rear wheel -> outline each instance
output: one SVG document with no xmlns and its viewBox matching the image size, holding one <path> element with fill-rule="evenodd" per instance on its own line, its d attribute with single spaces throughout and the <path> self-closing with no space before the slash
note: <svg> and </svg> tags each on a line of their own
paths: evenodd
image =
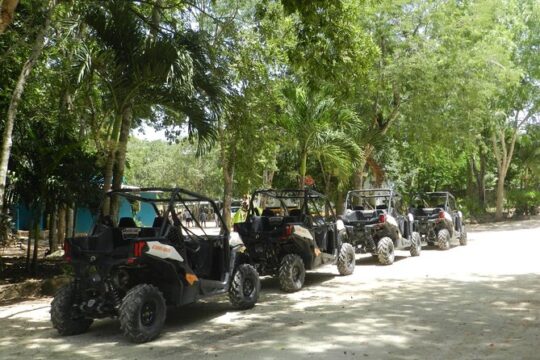
<svg viewBox="0 0 540 360">
<path fill-rule="evenodd" d="M 394 261 L 395 256 L 394 253 L 394 245 L 392 239 L 389 237 L 384 237 L 380 239 L 377 245 L 378 259 L 381 264 L 387 265 L 391 265 Z"/>
<path fill-rule="evenodd" d="M 354 272 L 355 264 L 355 253 L 354 249 L 351 244 L 347 243 L 343 243 L 340 249 L 337 261 L 337 267 L 340 275 L 350 275 Z"/>
<path fill-rule="evenodd" d="M 417 232 L 412 232 L 410 252 L 411 256 L 418 256 L 421 254 L 422 246 L 422 240 L 420 234 Z"/>
<path fill-rule="evenodd" d="M 467 237 L 467 232 L 464 225 L 462 225 L 462 227 L 459 239 L 460 245 L 464 246 L 467 245 L 468 240 Z"/>
<path fill-rule="evenodd" d="M 293 292 L 297 291 L 301 289 L 304 283 L 305 277 L 305 269 L 303 261 L 298 255 L 294 254 L 288 254 L 282 259 L 279 271 L 279 277 L 280 287 L 283 291 L 288 292 Z"/>
<path fill-rule="evenodd" d="M 122 302 L 120 309 L 120 322 L 121 328 L 125 336 L 129 338 L 132 342 L 139 343 L 150 341 L 158 337 L 163 327 L 166 315 L 166 304 L 162 294 L 157 287 L 147 284 L 140 284 L 129 290 Z"/>
<path fill-rule="evenodd" d="M 80 334 L 86 332 L 93 322 L 93 319 L 85 318 L 76 307 L 74 303 L 75 297 L 75 292 L 73 284 L 68 284 L 59 289 L 54 298 L 51 304 L 51 319 L 53 326 L 58 332 L 60 335 L 67 336 Z"/>
<path fill-rule="evenodd" d="M 254 267 L 248 264 L 242 264 L 238 266 L 229 289 L 229 299 L 233 307 L 241 310 L 253 308 L 258 299 L 261 286 L 259 276 Z"/>
<path fill-rule="evenodd" d="M 448 230 L 446 229 L 441 229 L 437 234 L 437 244 L 440 250 L 448 250 L 450 247 L 450 234 Z"/>
</svg>

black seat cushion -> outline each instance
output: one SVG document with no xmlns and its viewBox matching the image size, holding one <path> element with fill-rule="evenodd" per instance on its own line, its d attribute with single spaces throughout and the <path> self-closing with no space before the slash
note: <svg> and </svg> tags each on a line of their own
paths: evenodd
<svg viewBox="0 0 540 360">
<path fill-rule="evenodd" d="M 137 227 L 137 226 L 133 218 L 129 217 L 123 217 L 119 219 L 118 227 L 129 228 L 133 228 Z"/>
</svg>

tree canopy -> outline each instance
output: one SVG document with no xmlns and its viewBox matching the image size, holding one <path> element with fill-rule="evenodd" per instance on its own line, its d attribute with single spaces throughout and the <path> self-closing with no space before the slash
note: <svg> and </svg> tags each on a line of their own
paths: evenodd
<svg viewBox="0 0 540 360">
<path fill-rule="evenodd" d="M 540 115 L 540 4 L 533 0 L 474 0 L 454 3 L 431 0 L 353 1 L 244 0 L 240 1 L 132 0 L 69 2 L 27 0 L 23 2 L 3 1 L 0 37 L 0 126 L 3 130 L 2 206 L 5 215 L 16 198 L 41 211 L 90 202 L 87 193 L 128 185 L 182 186 L 223 200 L 227 210 L 233 197 L 240 197 L 260 187 L 298 187 L 313 179 L 315 187 L 329 194 L 335 204 L 340 204 L 346 189 L 392 185 L 406 194 L 428 190 L 449 190 L 456 193 L 471 214 L 496 211 L 497 218 L 518 203 L 539 201 L 538 142 Z M 134 138 L 134 130 L 141 125 L 166 132 L 166 139 L 151 142 Z M 534 211 L 534 206 L 521 208 L 522 212 Z"/>
</svg>

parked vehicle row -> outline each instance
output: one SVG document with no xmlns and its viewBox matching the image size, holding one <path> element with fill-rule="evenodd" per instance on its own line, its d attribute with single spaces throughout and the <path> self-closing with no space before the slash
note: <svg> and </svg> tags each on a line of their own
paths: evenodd
<svg viewBox="0 0 540 360">
<path fill-rule="evenodd" d="M 455 239 L 465 246 L 467 239 L 461 212 L 456 210 L 454 198 L 448 193 L 429 193 L 416 197 L 416 204 L 405 211 L 399 194 L 390 189 L 351 191 L 347 194 L 344 213 L 337 217 L 333 206 L 324 195 L 311 189 L 259 190 L 252 194 L 246 220 L 236 223 L 231 233 L 225 225 L 215 202 L 205 196 L 179 188 L 143 188 L 112 191 L 107 194 L 105 203 L 110 205 L 109 216 L 100 215 L 88 236 L 66 239 L 65 244 L 65 258 L 73 267 L 73 281 L 59 290 L 51 304 L 51 318 L 53 326 L 62 335 L 75 335 L 87 331 L 94 319 L 108 317 L 118 318 L 124 335 L 133 342 L 140 343 L 154 340 L 162 330 L 168 306 L 182 306 L 206 297 L 227 294 L 233 307 L 240 310 L 252 308 L 258 300 L 261 285 L 259 275 L 278 277 L 281 290 L 288 292 L 299 291 L 303 286 L 307 271 L 326 264 L 335 264 L 340 275 L 351 275 L 355 268 L 355 252 L 371 253 L 383 264 L 393 264 L 395 249 L 409 249 L 412 256 L 420 255 L 423 243 L 434 244 L 446 250 Z M 195 224 L 188 228 L 181 220 L 180 215 L 190 211 L 197 202 L 203 202 L 212 209 L 221 225 L 221 232 L 207 230 L 193 217 Z M 154 210 L 151 226 L 145 226 L 134 214 L 143 207 Z"/>
</svg>

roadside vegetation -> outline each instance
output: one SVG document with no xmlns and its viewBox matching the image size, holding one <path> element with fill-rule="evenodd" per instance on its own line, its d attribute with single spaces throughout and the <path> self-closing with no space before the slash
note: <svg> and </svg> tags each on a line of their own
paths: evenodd
<svg viewBox="0 0 540 360">
<path fill-rule="evenodd" d="M 148 0 L 72 1 L 0 0 L 0 128 L 3 132 L 0 168 L 0 233 L 2 244 L 9 242 L 13 207 L 24 203 L 33 214 L 27 249 L 26 269 L 36 271 L 41 224 L 49 228 L 49 249 L 54 252 L 73 231 L 73 210 L 81 205 L 95 210 L 102 192 L 126 184 L 140 186 L 181 186 L 224 201 L 225 223 L 229 223 L 231 201 L 258 188 L 302 187 L 308 178 L 340 208 L 347 190 L 391 185 L 406 195 L 418 191 L 447 190 L 458 196 L 469 217 L 503 219 L 510 215 L 535 215 L 540 202 L 540 4 L 535 0 L 473 0 L 464 2 L 427 0 L 360 1 L 236 0 Z M 165 140 L 147 141 L 133 137 L 134 130 L 142 125 L 166 132 Z M 106 203 L 104 211 L 113 213 L 118 204 Z"/>
</svg>

